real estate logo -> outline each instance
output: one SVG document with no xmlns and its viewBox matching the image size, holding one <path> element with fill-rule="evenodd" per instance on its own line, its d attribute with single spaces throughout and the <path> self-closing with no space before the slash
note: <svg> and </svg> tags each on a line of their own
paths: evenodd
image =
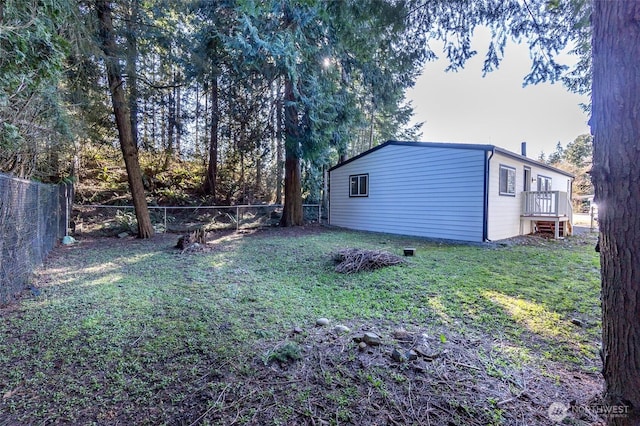
<svg viewBox="0 0 640 426">
<path fill-rule="evenodd" d="M 570 413 L 578 417 L 585 415 L 598 415 L 605 418 L 622 417 L 628 416 L 629 410 L 629 406 L 625 405 L 610 405 L 594 404 L 582 406 L 583 405 L 570 405 L 570 406 L 560 402 L 553 402 L 548 409 L 548 416 L 550 420 L 559 423 L 567 417 Z"/>
<path fill-rule="evenodd" d="M 561 422 L 567 415 L 569 410 L 568 406 L 560 402 L 553 402 L 548 409 L 548 415 L 551 420 L 555 422 Z"/>
</svg>

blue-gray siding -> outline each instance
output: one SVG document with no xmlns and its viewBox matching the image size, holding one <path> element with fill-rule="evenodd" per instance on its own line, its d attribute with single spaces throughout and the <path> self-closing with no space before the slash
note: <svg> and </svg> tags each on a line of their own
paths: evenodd
<svg viewBox="0 0 640 426">
<path fill-rule="evenodd" d="M 483 241 L 484 191 L 484 165 L 485 151 L 477 149 L 466 149 L 400 145 L 388 145 L 332 170 L 330 174 L 330 224 L 353 229 L 399 234 L 470 241 Z M 356 174 L 369 174 L 369 197 L 349 198 L 349 176 Z"/>
</svg>

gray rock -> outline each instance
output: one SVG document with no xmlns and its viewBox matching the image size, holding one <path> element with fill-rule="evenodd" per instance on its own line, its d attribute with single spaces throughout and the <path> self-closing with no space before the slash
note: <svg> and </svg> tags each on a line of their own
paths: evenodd
<svg viewBox="0 0 640 426">
<path fill-rule="evenodd" d="M 415 360 L 419 357 L 418 356 L 417 352 L 413 350 L 410 350 L 405 353 L 405 357 L 409 360 Z"/>
<path fill-rule="evenodd" d="M 428 353 L 428 349 L 424 346 L 417 346 L 412 350 L 415 352 L 420 356 L 426 356 L 430 353 Z"/>
<path fill-rule="evenodd" d="M 365 332 L 363 338 L 363 340 L 367 345 L 374 346 L 380 345 L 382 342 L 381 337 L 376 334 L 372 332 Z"/>
<path fill-rule="evenodd" d="M 365 342 L 361 341 L 358 346 L 358 349 L 361 351 L 367 350 L 366 349 L 368 345 Z"/>
<path fill-rule="evenodd" d="M 334 327 L 334 331 L 338 334 L 345 334 L 350 332 L 350 330 L 347 326 L 341 325 L 337 325 Z"/>
<path fill-rule="evenodd" d="M 303 332 L 302 328 L 301 328 L 297 326 L 292 329 L 293 334 L 301 334 Z"/>
<path fill-rule="evenodd" d="M 413 352 L 418 356 L 419 356 L 425 359 L 424 360 L 428 361 L 432 361 L 442 355 L 442 353 L 441 353 L 430 351 L 426 347 L 422 346 L 418 346 L 409 352 Z"/>
<path fill-rule="evenodd" d="M 402 327 L 395 329 L 393 335 L 395 339 L 400 340 L 405 340 L 409 338 L 409 333 Z"/>
<path fill-rule="evenodd" d="M 573 318 L 569 321 L 571 321 L 571 323 L 579 327 L 584 327 L 585 325 L 583 321 L 577 318 Z"/>
<path fill-rule="evenodd" d="M 397 348 L 392 351 L 391 356 L 392 359 L 397 362 L 406 362 L 407 360 L 407 358 L 404 353 L 397 349 Z"/>
<path fill-rule="evenodd" d="M 329 324 L 330 323 L 329 319 L 325 318 L 318 318 L 316 321 L 316 325 L 319 326 L 325 326 Z"/>
<path fill-rule="evenodd" d="M 117 235 L 119 239 L 125 238 L 129 236 L 129 233 L 127 232 L 122 232 Z"/>
</svg>

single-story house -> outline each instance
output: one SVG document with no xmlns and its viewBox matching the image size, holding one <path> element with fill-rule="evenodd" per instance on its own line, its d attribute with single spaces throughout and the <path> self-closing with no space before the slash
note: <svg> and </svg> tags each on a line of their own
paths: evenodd
<svg viewBox="0 0 640 426">
<path fill-rule="evenodd" d="M 572 216 L 571 199 L 572 174 L 526 157 L 524 142 L 522 155 L 491 145 L 447 143 L 389 141 L 337 165 L 329 170 L 329 224 L 346 228 L 396 234 L 478 242 L 498 240 L 543 230 L 554 232 L 556 237 L 570 233 Z"/>
</svg>

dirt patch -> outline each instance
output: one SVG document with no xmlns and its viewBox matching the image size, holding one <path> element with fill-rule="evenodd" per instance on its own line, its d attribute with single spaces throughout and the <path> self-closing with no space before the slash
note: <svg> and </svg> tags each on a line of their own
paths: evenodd
<svg viewBox="0 0 640 426">
<path fill-rule="evenodd" d="M 582 229 L 574 231 L 574 235 L 556 240 L 552 234 L 535 234 L 519 236 L 501 240 L 489 243 L 489 246 L 494 247 L 525 246 L 538 246 L 561 247 L 566 247 L 590 245 L 595 246 L 598 237 L 596 233 L 580 228 Z"/>
<path fill-rule="evenodd" d="M 249 368 L 253 374 L 239 377 L 236 372 L 222 372 L 220 385 L 192 395 L 185 405 L 192 408 L 171 421 L 192 425 L 205 420 L 219 424 L 231 424 L 241 419 L 248 424 L 270 424 L 273 419 L 286 419 L 286 424 L 313 424 L 402 425 L 407 424 L 430 425 L 549 424 L 549 408 L 554 402 L 571 401 L 576 407 L 587 407 L 603 391 L 599 375 L 567 370 L 562 366 L 549 363 L 542 368 L 533 365 L 519 366 L 505 364 L 502 342 L 488 339 L 484 336 L 466 336 L 441 328 L 414 328 L 400 337 L 394 337 L 396 325 L 379 323 L 360 326 L 346 334 L 337 333 L 331 325 L 293 332 L 282 341 L 261 347 L 263 354 L 284 342 L 293 342 L 300 347 L 301 359 L 295 361 L 269 362 L 257 356 Z M 566 416 L 581 424 L 603 424 L 603 420 L 583 409 Z M 372 330 L 381 336 L 383 344 L 358 346 L 359 337 Z M 217 401 L 215 405 L 206 410 L 201 409 L 203 401 Z M 407 353 L 412 349 L 416 357 L 395 357 L 394 353 Z"/>
</svg>

